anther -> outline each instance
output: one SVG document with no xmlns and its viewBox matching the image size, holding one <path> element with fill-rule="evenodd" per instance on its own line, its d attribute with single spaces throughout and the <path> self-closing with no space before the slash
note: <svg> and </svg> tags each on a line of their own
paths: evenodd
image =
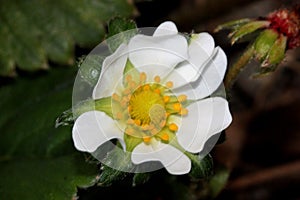
<svg viewBox="0 0 300 200">
<path fill-rule="evenodd" d="M 174 102 L 173 107 L 175 111 L 180 111 L 181 109 L 181 104 L 179 103 L 175 103 Z"/>
<path fill-rule="evenodd" d="M 158 130 L 155 128 L 154 128 L 150 131 L 152 135 L 154 135 L 158 133 Z"/>
<path fill-rule="evenodd" d="M 127 75 L 126 77 L 126 81 L 129 82 L 132 80 L 132 76 L 131 75 Z"/>
<path fill-rule="evenodd" d="M 133 89 L 137 88 L 136 87 L 136 83 L 134 81 L 130 81 L 129 83 L 129 87 Z"/>
<path fill-rule="evenodd" d="M 140 81 L 145 81 L 147 77 L 146 75 L 147 74 L 143 72 L 141 73 L 140 74 Z"/>
<path fill-rule="evenodd" d="M 169 135 L 165 133 L 161 136 L 161 139 L 165 141 L 169 141 Z"/>
<path fill-rule="evenodd" d="M 145 124 L 141 126 L 142 130 L 149 130 L 149 125 L 147 124 Z"/>
<path fill-rule="evenodd" d="M 162 93 L 161 92 L 160 89 L 155 89 L 154 92 L 158 94 Z"/>
<path fill-rule="evenodd" d="M 124 108 L 127 107 L 128 101 L 125 101 L 127 100 L 123 98 L 120 103 L 122 105 L 120 106 Z"/>
<path fill-rule="evenodd" d="M 188 110 L 186 108 L 182 108 L 179 113 L 179 114 L 183 116 L 188 114 Z"/>
<path fill-rule="evenodd" d="M 164 96 L 163 99 L 165 103 L 169 102 L 170 98 L 170 96 Z"/>
<path fill-rule="evenodd" d="M 134 120 L 134 123 L 138 126 L 142 125 L 141 124 L 141 121 L 139 119 L 135 119 L 137 120 Z"/>
<path fill-rule="evenodd" d="M 178 126 L 174 123 L 171 123 L 169 126 L 169 130 L 173 131 L 177 131 L 178 130 Z"/>
<path fill-rule="evenodd" d="M 125 133 L 129 135 L 133 135 L 134 133 L 134 129 L 130 128 L 127 128 L 125 132 Z"/>
<path fill-rule="evenodd" d="M 127 124 L 131 125 L 134 124 L 134 120 L 130 118 L 130 119 L 127 120 Z"/>
<path fill-rule="evenodd" d="M 116 101 L 120 101 L 120 96 L 115 93 L 112 94 L 112 99 Z"/>
<path fill-rule="evenodd" d="M 120 112 L 119 111 L 116 115 L 116 117 L 119 121 L 120 120 L 123 118 L 123 114 Z"/>
<path fill-rule="evenodd" d="M 144 91 L 149 91 L 150 89 L 150 85 L 148 84 L 146 84 L 143 88 Z"/>
<path fill-rule="evenodd" d="M 143 140 L 145 143 L 149 143 L 151 139 L 151 137 L 149 136 L 145 136 L 144 135 Z"/>
<path fill-rule="evenodd" d="M 173 82 L 172 81 L 168 81 L 166 84 L 167 89 L 168 88 L 172 88 L 173 86 Z"/>
<path fill-rule="evenodd" d="M 187 100 L 187 96 L 185 95 L 179 95 L 178 98 L 177 98 L 179 102 L 183 102 Z"/>
<path fill-rule="evenodd" d="M 131 92 L 127 87 L 123 92 L 124 95 L 127 95 L 131 93 Z"/>
<path fill-rule="evenodd" d="M 168 112 L 167 113 L 166 111 L 165 116 L 167 119 L 170 115 L 170 113 Z"/>
<path fill-rule="evenodd" d="M 155 76 L 154 79 L 155 82 L 158 83 L 159 83 L 161 79 L 160 80 L 160 76 Z"/>
</svg>

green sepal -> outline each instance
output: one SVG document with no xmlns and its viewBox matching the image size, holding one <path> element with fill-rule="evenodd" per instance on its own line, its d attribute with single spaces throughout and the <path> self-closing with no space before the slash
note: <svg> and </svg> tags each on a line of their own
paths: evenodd
<svg viewBox="0 0 300 200">
<path fill-rule="evenodd" d="M 104 97 L 106 98 L 96 99 L 98 100 L 89 99 L 81 102 L 72 108 L 63 112 L 56 120 L 56 127 L 70 125 L 74 124 L 74 121 L 82 114 L 86 112 L 96 110 L 96 111 L 100 111 L 105 113 L 112 118 L 113 118 L 112 107 L 112 101 L 111 97 Z"/>
<path fill-rule="evenodd" d="M 128 58 L 123 72 L 123 84 L 125 85 L 126 80 L 126 76 L 129 75 L 131 75 L 133 82 L 134 80 L 137 84 L 139 82 L 140 74 L 139 72 L 131 62 Z"/>
<path fill-rule="evenodd" d="M 213 176 L 206 180 L 201 180 L 197 182 L 198 188 L 201 188 L 200 192 L 199 189 L 197 192 L 199 199 L 215 199 L 222 190 L 226 185 L 229 177 L 230 170 L 223 166 L 216 166 L 214 172 Z"/>
<path fill-rule="evenodd" d="M 134 148 L 138 145 L 143 142 L 142 138 L 131 136 L 129 135 L 124 133 L 124 141 L 126 145 L 126 149 L 128 152 L 132 152 Z"/>
<path fill-rule="evenodd" d="M 95 86 L 97 82 L 100 75 L 101 70 L 102 66 L 102 62 L 103 62 L 105 58 L 103 56 L 97 55 L 90 55 L 82 57 L 81 57 L 78 63 L 79 71 L 78 73 L 82 79 L 86 82 L 91 86 Z"/>
<path fill-rule="evenodd" d="M 202 179 L 202 178 L 206 179 L 212 176 L 213 172 L 213 162 L 212 158 L 209 154 L 207 155 L 203 158 L 199 155 L 197 154 L 186 153 L 188 152 L 184 153 L 191 159 L 192 163 L 192 168 L 189 174 L 192 179 L 195 180 Z"/>
<path fill-rule="evenodd" d="M 242 19 L 231 21 L 221 25 L 217 26 L 217 28 L 213 31 L 216 32 L 217 32 L 221 30 L 228 29 L 235 29 L 251 21 L 251 19 L 247 18 L 243 18 L 245 19 Z"/>
<path fill-rule="evenodd" d="M 271 48 L 268 54 L 267 59 L 263 62 L 262 66 L 264 67 L 277 65 L 284 59 L 285 55 L 286 46 L 287 42 L 287 37 L 281 34 L 280 34 L 278 39 L 276 40 L 274 44 Z"/>
<path fill-rule="evenodd" d="M 260 34 L 256 40 L 254 45 L 256 58 L 261 62 L 265 59 L 272 47 L 277 39 L 279 35 L 278 34 L 275 30 L 267 29 L 260 33 Z"/>
<path fill-rule="evenodd" d="M 149 173 L 135 173 L 133 177 L 132 187 L 133 185 L 133 187 L 144 184 L 149 181 L 149 180 L 151 176 L 151 174 Z"/>
<path fill-rule="evenodd" d="M 247 23 L 238 28 L 232 33 L 231 33 L 229 37 L 231 37 L 231 43 L 232 45 L 239 40 L 247 35 L 248 35 L 256 31 L 257 30 L 268 26 L 270 22 L 266 21 L 253 21 L 248 23 Z"/>
<path fill-rule="evenodd" d="M 138 32 L 136 23 L 133 20 L 117 17 L 109 21 L 108 26 L 107 43 L 109 47 L 109 49 L 113 52 L 123 43 L 128 43 L 128 42 L 133 36 L 137 34 L 137 32 Z M 114 35 L 118 35 L 114 37 L 113 38 Z"/>
<path fill-rule="evenodd" d="M 108 152 L 102 163 L 104 163 L 101 168 L 103 170 L 102 171 L 99 178 L 98 185 L 103 186 L 109 186 L 118 181 L 120 181 L 124 179 L 129 173 L 133 171 L 135 167 L 131 161 L 131 154 L 127 152 L 124 152 L 120 147 L 116 146 L 112 151 Z M 105 163 L 110 163 L 109 164 L 110 166 L 105 165 Z M 109 167 L 114 166 L 114 168 Z"/>
<path fill-rule="evenodd" d="M 217 196 L 222 190 L 225 186 L 228 180 L 229 176 L 229 169 L 228 169 L 225 167 L 218 167 L 215 171 L 214 175 L 211 178 L 208 183 L 209 184 L 210 192 L 210 193 L 213 198 L 217 197 Z"/>
</svg>

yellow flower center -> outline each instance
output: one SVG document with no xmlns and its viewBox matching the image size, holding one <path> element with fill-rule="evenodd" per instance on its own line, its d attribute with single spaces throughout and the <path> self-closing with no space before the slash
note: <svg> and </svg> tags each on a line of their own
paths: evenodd
<svg viewBox="0 0 300 200">
<path fill-rule="evenodd" d="M 168 142 L 172 139 L 179 128 L 179 124 L 173 122 L 170 116 L 175 115 L 183 116 L 188 114 L 188 111 L 185 107 L 187 99 L 187 95 L 182 95 L 176 96 L 170 91 L 173 86 L 173 82 L 169 81 L 164 84 L 160 83 L 162 79 L 158 76 L 155 76 L 153 82 L 146 82 L 147 76 L 144 72 L 140 73 L 138 78 L 134 78 L 130 75 L 126 76 L 123 81 L 124 88 L 120 94 L 115 93 L 112 95 L 113 103 L 113 112 L 114 118 L 120 122 L 123 125 L 125 134 L 138 138 L 141 138 L 144 143 L 149 144 L 153 138 L 159 139 L 163 142 Z"/>
<path fill-rule="evenodd" d="M 146 125 L 150 125 L 151 122 L 157 123 L 160 122 L 156 119 L 159 118 L 163 118 L 165 114 L 165 104 L 161 96 L 156 91 L 151 88 L 153 88 L 159 87 L 155 84 L 156 85 L 151 85 L 147 84 L 147 85 L 142 86 L 135 90 L 131 97 L 129 101 L 129 113 L 131 118 L 135 121 L 139 121 L 141 126 Z"/>
</svg>

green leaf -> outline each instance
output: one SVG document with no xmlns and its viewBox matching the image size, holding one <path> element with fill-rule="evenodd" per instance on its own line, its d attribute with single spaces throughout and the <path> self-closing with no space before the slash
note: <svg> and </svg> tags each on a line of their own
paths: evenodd
<svg viewBox="0 0 300 200">
<path fill-rule="evenodd" d="M 1 97 L 0 106 L 2 114 L 0 118 L 0 199 L 70 199 L 76 195 L 77 187 L 88 187 L 95 183 L 98 172 L 97 165 L 92 165 L 87 163 L 82 155 L 74 149 L 71 137 L 71 127 L 61 127 L 56 129 L 54 126 L 55 119 L 66 107 L 70 107 L 75 70 L 65 69 L 55 69 L 37 78 L 21 78 L 17 80 L 12 84 L 0 87 L 0 94 Z"/>
<path fill-rule="evenodd" d="M 102 186 L 109 186 L 118 181 L 121 181 L 129 174 L 127 173 L 133 171 L 135 167 L 131 161 L 131 154 L 123 151 L 121 148 L 116 146 L 112 151 L 108 152 L 104 160 L 103 161 L 102 171 L 100 175 L 99 182 L 98 184 Z M 105 165 L 105 163 L 109 163 L 110 166 Z M 114 165 L 114 168 L 109 167 Z"/>
<path fill-rule="evenodd" d="M 205 178 L 209 178 L 213 173 L 213 162 L 212 158 L 209 154 L 207 155 L 203 158 L 199 155 L 191 154 L 186 155 L 191 159 L 192 163 L 192 168 L 190 173 L 189 174 L 191 177 L 192 178 L 196 180 L 198 179 Z"/>
<path fill-rule="evenodd" d="M 127 19 L 118 17 L 115 18 L 109 21 L 108 26 L 108 32 L 107 36 L 108 40 L 107 40 L 109 48 L 113 52 L 123 43 L 128 43 L 128 42 L 133 36 L 137 34 L 137 28 L 136 23 L 132 20 Z M 112 37 L 117 34 L 119 34 L 115 37 Z"/>
<path fill-rule="evenodd" d="M 28 0 L 24 1 L 14 0 L 1 0 L 0 15 L 0 76 L 14 76 L 16 73 L 16 66 L 23 70 L 32 71 L 48 68 L 48 59 L 55 63 L 71 65 L 74 61 L 74 47 L 76 43 L 81 47 L 91 47 L 100 42 L 105 33 L 104 25 L 110 18 L 117 15 L 124 17 L 132 16 L 134 9 L 133 5 L 124 0 L 75 0 L 71 1 L 67 0 L 42 0 Z"/>
</svg>

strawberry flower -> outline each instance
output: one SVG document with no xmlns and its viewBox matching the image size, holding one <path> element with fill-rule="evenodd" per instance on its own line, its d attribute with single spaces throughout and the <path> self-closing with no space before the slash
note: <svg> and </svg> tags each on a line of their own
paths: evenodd
<svg viewBox="0 0 300 200">
<path fill-rule="evenodd" d="M 220 47 L 215 47 L 213 38 L 207 33 L 194 34 L 188 39 L 179 33 L 174 22 L 164 22 L 157 28 L 152 36 L 137 34 L 126 44 L 121 44 L 116 51 L 105 59 L 102 64 L 102 70 L 98 82 L 94 88 L 92 97 L 97 103 L 96 109 L 82 114 L 76 119 L 73 129 L 72 135 L 75 147 L 80 151 L 92 153 L 96 151 L 98 147 L 110 140 L 117 139 L 125 151 L 130 152 L 132 162 L 136 165 L 153 161 L 159 161 L 170 174 L 187 174 L 191 169 L 191 161 L 188 155 L 202 152 L 206 141 L 212 136 L 227 128 L 232 120 L 227 101 L 224 97 L 211 96 L 221 85 L 226 70 L 227 62 L 226 55 Z"/>
</svg>

